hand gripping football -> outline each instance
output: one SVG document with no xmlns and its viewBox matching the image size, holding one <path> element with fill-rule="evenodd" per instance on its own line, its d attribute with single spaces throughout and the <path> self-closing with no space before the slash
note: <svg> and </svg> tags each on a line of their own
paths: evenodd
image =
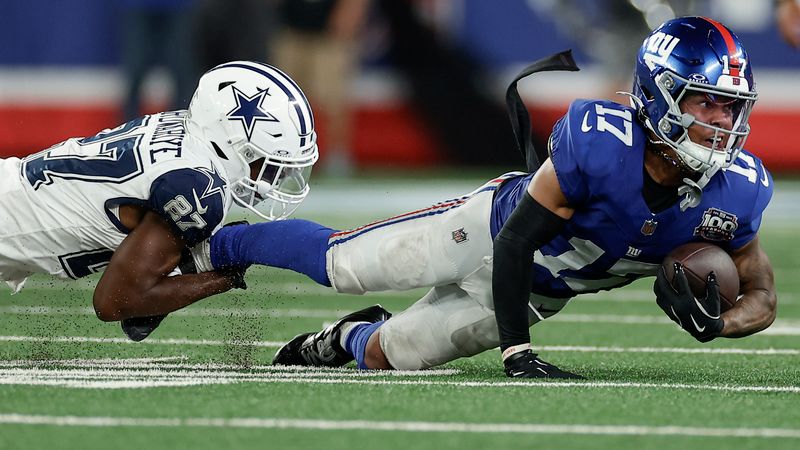
<svg viewBox="0 0 800 450">
<path fill-rule="evenodd" d="M 696 242 L 682 245 L 673 250 L 663 261 L 662 265 L 669 281 L 672 282 L 674 275 L 674 261 L 682 264 L 691 289 L 694 295 L 699 298 L 705 296 L 705 286 L 708 275 L 712 270 L 715 274 L 719 285 L 720 299 L 720 311 L 724 312 L 733 307 L 738 298 L 739 290 L 739 279 L 736 267 L 730 256 L 718 246 L 704 242 Z"/>
</svg>

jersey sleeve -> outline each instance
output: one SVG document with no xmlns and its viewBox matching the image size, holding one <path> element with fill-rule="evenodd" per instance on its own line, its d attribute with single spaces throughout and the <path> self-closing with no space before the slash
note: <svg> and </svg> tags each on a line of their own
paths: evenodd
<svg viewBox="0 0 800 450">
<path fill-rule="evenodd" d="M 569 112 L 555 124 L 548 143 L 550 157 L 555 169 L 557 178 L 562 191 L 571 206 L 576 207 L 584 203 L 588 196 L 588 187 L 582 173 L 576 147 L 572 134 L 572 126 Z"/>
<path fill-rule="evenodd" d="M 757 180 L 748 180 L 746 176 L 740 176 L 732 177 L 736 182 L 749 185 L 752 199 L 752 207 L 748 209 L 750 212 L 739 225 L 734 237 L 730 243 L 731 249 L 737 249 L 742 247 L 756 237 L 762 221 L 763 215 L 771 199 L 773 193 L 774 187 L 772 176 L 760 160 L 753 155 L 742 152 L 744 158 L 750 160 L 746 166 L 750 169 L 755 170 Z M 742 155 L 735 163 L 741 165 Z"/>
<path fill-rule="evenodd" d="M 187 245 L 191 247 L 211 236 L 212 232 L 222 223 L 225 215 L 225 182 L 216 172 L 202 168 L 195 169 L 183 168 L 167 172 L 158 177 L 151 185 L 150 196 L 148 203 L 150 208 L 165 218 L 176 234 L 183 238 Z"/>
<path fill-rule="evenodd" d="M 631 150 L 643 145 L 637 129 L 634 125 L 632 109 L 613 102 L 598 100 L 588 100 L 578 99 L 571 104 L 568 111 L 556 124 L 548 144 L 551 159 L 562 191 L 571 206 L 576 208 L 587 203 L 592 195 L 600 195 L 613 189 L 620 178 L 627 176 L 625 170 L 642 171 L 640 163 L 624 165 L 623 160 L 630 160 L 630 155 L 636 153 Z"/>
</svg>

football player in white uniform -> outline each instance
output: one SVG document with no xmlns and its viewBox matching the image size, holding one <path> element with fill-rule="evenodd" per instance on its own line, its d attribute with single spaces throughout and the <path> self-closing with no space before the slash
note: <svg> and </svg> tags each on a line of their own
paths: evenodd
<svg viewBox="0 0 800 450">
<path fill-rule="evenodd" d="M 318 156 L 312 111 L 302 91 L 287 75 L 273 67 L 256 62 L 236 61 L 216 66 L 201 77 L 189 109 L 148 115 L 90 137 L 69 139 L 28 157 L 0 159 L 0 279 L 18 293 L 31 273 L 45 273 L 72 279 L 103 271 L 92 298 L 97 316 L 104 321 L 133 320 L 125 333 L 137 340 L 147 335 L 136 335 L 135 318 L 155 317 L 159 323 L 162 316 L 209 296 L 243 285 L 243 270 L 214 271 L 202 258 L 192 258 L 190 249 L 205 240 L 222 225 L 234 201 L 269 221 L 287 217 L 308 194 L 308 176 Z M 191 262 L 198 273 L 182 274 L 178 267 L 182 260 Z"/>
</svg>

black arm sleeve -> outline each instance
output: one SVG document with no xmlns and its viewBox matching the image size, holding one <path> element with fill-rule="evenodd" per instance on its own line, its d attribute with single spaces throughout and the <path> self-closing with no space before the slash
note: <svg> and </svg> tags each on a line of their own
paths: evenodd
<svg viewBox="0 0 800 450">
<path fill-rule="evenodd" d="M 535 251 L 558 235 L 565 226 L 567 221 L 541 205 L 526 192 L 494 240 L 492 285 L 494 306 L 502 351 L 511 346 L 530 343 L 528 320 L 528 300 L 532 285 L 532 264 Z"/>
</svg>

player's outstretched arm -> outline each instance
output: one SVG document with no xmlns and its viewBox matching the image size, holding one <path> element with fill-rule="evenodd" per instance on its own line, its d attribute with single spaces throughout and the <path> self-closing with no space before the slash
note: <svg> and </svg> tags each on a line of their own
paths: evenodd
<svg viewBox="0 0 800 450">
<path fill-rule="evenodd" d="M 751 241 L 731 254 L 740 278 L 740 293 L 741 297 L 731 309 L 721 315 L 725 325 L 719 336 L 726 337 L 742 337 L 750 335 L 765 329 L 772 324 L 776 317 L 777 303 L 777 296 L 775 288 L 773 270 L 768 257 L 760 245 L 758 236 Z"/>
<path fill-rule="evenodd" d="M 492 286 L 495 314 L 498 326 L 501 348 L 507 375 L 514 377 L 538 377 L 541 371 L 534 370 L 538 364 L 529 364 L 527 369 L 514 368 L 515 362 L 535 359 L 530 350 L 530 336 L 528 328 L 528 300 L 532 285 L 531 265 L 535 251 L 558 235 L 574 212 L 561 190 L 552 162 L 549 158 L 539 169 L 532 179 L 527 192 L 504 224 L 494 241 Z M 526 357 L 520 359 L 521 352 Z"/>
<path fill-rule="evenodd" d="M 105 321 L 116 321 L 133 317 L 143 317 L 167 314 L 207 297 L 231 289 L 236 282 L 234 278 L 218 272 L 209 272 L 169 277 L 167 276 L 180 262 L 184 241 L 173 233 L 166 221 L 153 212 L 147 212 L 139 223 L 123 241 L 113 256 L 94 292 L 93 304 L 98 318 Z"/>
</svg>

